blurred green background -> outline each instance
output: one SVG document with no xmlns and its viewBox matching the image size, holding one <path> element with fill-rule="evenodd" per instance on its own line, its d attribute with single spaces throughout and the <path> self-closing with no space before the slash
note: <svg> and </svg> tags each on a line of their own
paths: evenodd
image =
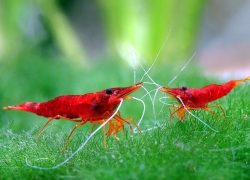
<svg viewBox="0 0 250 180">
<path fill-rule="evenodd" d="M 55 54 L 69 57 L 72 62 L 89 64 L 93 60 L 103 60 L 103 55 L 108 56 L 111 54 L 115 56 L 121 56 L 125 59 L 131 59 L 131 54 L 121 52 L 132 46 L 142 55 L 145 61 L 152 62 L 158 52 L 169 32 L 172 30 L 170 35 L 161 53 L 161 57 L 169 57 L 166 61 L 192 53 L 197 35 L 202 10 L 204 2 L 196 0 L 176 1 L 171 0 L 151 1 L 127 0 L 121 1 L 109 0 L 85 1 L 75 0 L 71 1 L 63 0 L 54 1 L 46 0 L 27 0 L 16 2 L 15 0 L 1 1 L 1 55 L 2 59 L 14 57 L 25 51 L 30 53 L 35 50 L 41 50 L 45 53 L 50 55 Z M 93 47 L 89 48 L 94 44 L 100 44 Z"/>
<path fill-rule="evenodd" d="M 87 1 L 74 0 L 70 1 L 64 0 L 19 0 L 0 1 L 0 106 L 20 104 L 29 101 L 37 102 L 46 101 L 60 95 L 69 94 L 83 94 L 102 90 L 111 87 L 118 87 L 129 86 L 142 77 L 143 71 L 138 65 L 139 61 L 147 70 L 150 66 L 163 45 L 163 47 L 150 74 L 156 82 L 162 85 L 167 85 L 170 81 L 193 54 L 201 19 L 201 14 L 205 1 L 194 0 L 178 1 L 172 0 L 146 1 L 134 0 L 105 0 Z M 46 119 L 29 113 L 2 110 L 0 114 L 1 129 L 10 129 L 16 132 L 24 130 L 36 133 L 41 125 L 45 123 Z M 138 102 L 133 102 L 133 110 L 125 105 L 123 112 L 127 116 L 132 116 L 136 119 L 140 118 L 140 113 L 133 113 L 133 111 L 142 111 L 142 105 Z M 193 76 L 192 72 L 197 72 L 194 67 L 187 67 L 189 73 L 180 78 L 176 83 L 185 82 L 185 78 Z M 137 64 L 136 69 L 137 76 L 135 80 L 133 74 L 133 61 Z M 73 128 L 72 123 L 60 122 L 63 126 Z M 142 89 L 138 96 L 145 94 Z M 153 116 L 151 111 L 148 118 Z"/>
</svg>

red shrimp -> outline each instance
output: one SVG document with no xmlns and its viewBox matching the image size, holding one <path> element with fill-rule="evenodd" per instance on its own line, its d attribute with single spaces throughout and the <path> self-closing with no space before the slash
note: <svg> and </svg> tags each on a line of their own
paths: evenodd
<svg viewBox="0 0 250 180">
<path fill-rule="evenodd" d="M 161 87 L 160 91 L 170 94 L 172 98 L 174 98 L 180 102 L 181 103 L 176 105 L 179 107 L 174 107 L 174 111 L 170 115 L 170 121 L 172 120 L 172 116 L 177 113 L 178 118 L 182 120 L 185 120 L 185 114 L 187 110 L 193 110 L 202 109 L 210 113 L 214 116 L 215 116 L 214 112 L 209 109 L 212 108 L 219 107 L 223 113 L 226 118 L 225 113 L 221 106 L 220 105 L 208 106 L 207 107 L 207 103 L 214 101 L 221 98 L 229 93 L 233 88 L 239 84 L 248 80 L 250 80 L 250 76 L 246 78 L 241 80 L 232 80 L 222 85 L 214 84 L 209 85 L 202 88 L 188 88 L 184 86 L 180 88 L 171 88 L 167 86 Z"/>
<path fill-rule="evenodd" d="M 38 133 L 36 137 L 37 139 L 41 133 L 50 122 L 55 119 L 62 119 L 78 123 L 69 134 L 66 142 L 64 146 L 64 151 L 66 148 L 69 140 L 74 131 L 79 127 L 83 125 L 89 121 L 90 123 L 94 124 L 101 124 L 105 122 L 105 120 L 112 116 L 118 106 L 122 100 L 127 100 L 133 98 L 128 95 L 141 88 L 144 82 L 140 82 L 136 84 L 128 87 L 119 88 L 111 88 L 98 92 L 89 93 L 82 95 L 69 95 L 59 96 L 53 99 L 46 102 L 26 102 L 22 104 L 11 106 L 4 106 L 3 109 L 15 110 L 19 110 L 34 113 L 38 115 L 50 118 Z M 104 148 L 106 148 L 106 136 L 113 134 L 115 137 L 118 132 L 124 128 L 124 123 L 127 123 L 130 127 L 131 132 L 132 130 L 132 125 L 127 121 L 132 120 L 139 131 L 139 128 L 133 118 L 128 119 L 128 120 L 124 119 L 118 113 L 114 116 L 114 120 L 108 121 L 109 129 L 107 133 L 105 133 L 105 129 L 103 126 L 104 136 Z"/>
</svg>

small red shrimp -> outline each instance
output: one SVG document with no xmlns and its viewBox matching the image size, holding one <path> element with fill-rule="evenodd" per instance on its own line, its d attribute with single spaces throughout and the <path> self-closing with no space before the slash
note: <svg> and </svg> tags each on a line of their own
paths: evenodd
<svg viewBox="0 0 250 180">
<path fill-rule="evenodd" d="M 170 122 L 172 119 L 173 114 L 177 114 L 178 118 L 182 120 L 185 120 L 185 114 L 187 110 L 193 110 L 202 109 L 210 113 L 214 116 L 214 112 L 209 109 L 212 108 L 219 107 L 222 111 L 225 117 L 225 113 L 224 111 L 220 105 L 208 106 L 207 107 L 207 103 L 214 101 L 221 98 L 229 93 L 233 88 L 239 84 L 248 80 L 250 80 L 250 76 L 246 78 L 241 80 L 232 80 L 222 85 L 214 84 L 209 85 L 202 88 L 188 88 L 184 86 L 180 88 L 171 88 L 167 86 L 160 88 L 160 91 L 170 94 L 172 98 L 174 98 L 181 103 L 176 105 L 179 107 L 173 107 L 175 111 L 170 114 Z"/>
</svg>

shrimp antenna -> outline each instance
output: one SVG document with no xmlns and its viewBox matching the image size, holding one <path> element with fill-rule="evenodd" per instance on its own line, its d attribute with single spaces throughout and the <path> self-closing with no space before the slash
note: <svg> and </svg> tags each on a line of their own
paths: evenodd
<svg viewBox="0 0 250 180">
<path fill-rule="evenodd" d="M 55 166 L 50 167 L 46 167 L 34 166 L 30 164 L 29 163 L 27 159 L 26 157 L 26 165 L 33 168 L 44 170 L 50 170 L 55 169 L 63 165 L 67 162 L 81 150 L 83 149 L 83 148 L 92 137 L 104 126 L 117 114 L 122 104 L 123 100 L 122 98 L 121 101 L 118 106 L 115 112 L 100 126 L 92 133 L 89 136 L 75 152 L 70 155 L 67 159 Z"/>
<path fill-rule="evenodd" d="M 150 80 L 151 80 L 152 84 L 156 85 L 157 87 L 153 100 L 150 94 L 148 92 L 148 94 L 150 97 L 152 103 L 153 113 L 156 125 L 157 124 L 159 123 L 156 120 L 155 105 L 154 106 L 156 95 L 158 91 L 161 86 L 158 84 L 150 77 L 149 72 L 152 68 L 156 62 L 156 61 L 158 58 L 160 54 L 168 39 L 170 35 L 172 29 L 170 29 L 168 34 L 163 43 L 155 58 L 153 62 L 149 68 L 148 70 L 145 70 L 143 66 L 139 63 L 144 72 L 144 74 L 141 79 L 140 81 L 142 81 L 145 76 L 147 75 Z"/>
<path fill-rule="evenodd" d="M 142 100 L 146 95 L 150 95 L 149 96 L 151 100 L 152 103 L 152 98 L 149 91 L 144 87 L 142 85 L 142 87 L 146 92 L 146 94 L 141 97 L 141 99 L 133 97 L 132 98 L 136 100 L 141 102 L 143 105 L 143 110 L 142 115 L 138 123 L 137 122 L 138 127 L 142 121 L 142 119 L 144 116 L 146 107 L 144 101 Z M 135 58 L 136 60 L 135 55 L 135 51 L 131 48 L 133 47 L 129 46 L 129 50 L 132 56 L 133 71 L 134 73 L 134 85 L 136 82 L 136 67 Z M 147 73 L 145 69 L 143 67 L 140 62 L 138 62 L 145 73 Z M 156 84 L 150 76 L 148 74 L 148 76 L 153 83 Z M 137 128 L 134 128 L 133 131 L 135 133 L 137 133 Z M 126 29 L 125 28 L 125 32 L 128 37 L 128 35 Z M 141 80 L 142 82 L 143 77 Z M 145 75 L 146 74 L 142 75 L 145 76 Z"/>
<path fill-rule="evenodd" d="M 156 120 L 155 105 L 154 106 L 155 100 L 155 98 L 158 91 L 161 86 L 154 81 L 150 76 L 148 73 L 149 72 L 145 70 L 141 64 L 140 65 L 141 67 L 145 73 L 145 74 L 142 76 L 146 76 L 145 75 L 146 74 L 151 81 L 153 83 L 146 83 L 149 84 L 153 84 L 157 86 L 156 92 L 154 98 L 151 97 L 150 92 L 155 91 L 153 90 L 149 92 L 150 91 L 148 91 L 144 88 L 147 93 L 148 94 L 145 94 L 142 98 L 147 95 L 149 95 L 150 99 L 152 103 L 152 104 L 154 119 L 157 125 L 158 123 Z M 143 77 L 141 80 L 142 82 Z M 146 84 L 145 82 L 144 84 Z"/>
<path fill-rule="evenodd" d="M 170 32 L 169 32 L 167 37 L 164 42 L 155 59 L 154 60 L 153 64 L 150 67 L 147 71 L 144 68 L 140 62 L 138 62 L 143 71 L 145 72 L 140 81 L 142 81 L 145 76 L 146 74 L 151 81 L 153 85 L 154 84 L 158 87 L 160 86 L 150 77 L 148 73 L 151 68 L 152 68 L 156 61 L 156 60 L 158 57 L 169 36 Z M 142 96 L 142 98 L 140 99 L 133 97 L 134 99 L 142 102 L 144 107 L 144 109 L 141 117 L 138 123 L 138 127 L 142 121 L 143 116 L 144 118 L 145 110 L 145 104 L 143 100 L 142 99 L 147 95 L 149 95 L 150 99 L 152 103 L 153 108 L 153 112 L 155 115 L 155 110 L 154 110 L 155 108 L 154 107 L 153 100 L 150 94 L 151 90 L 150 93 L 146 88 L 142 86 L 143 88 L 146 92 L 146 94 Z M 131 47 L 130 45 L 129 47 L 130 52 L 132 56 L 132 57 L 134 76 L 134 85 L 136 82 L 136 71 L 135 58 L 136 60 L 135 56 L 135 52 Z M 133 132 L 137 132 L 137 130 L 138 129 L 134 128 Z M 125 28 L 125 32 L 128 37 L 128 35 L 126 29 Z M 147 84 L 152 84 L 148 82 Z"/>
<path fill-rule="evenodd" d="M 193 58 L 195 56 L 196 52 L 194 52 L 194 53 L 191 57 L 183 67 L 175 77 L 170 81 L 168 85 L 170 85 L 180 74 L 186 67 Z"/>
<path fill-rule="evenodd" d="M 134 99 L 141 102 L 143 105 L 143 110 L 142 115 L 138 123 L 136 124 L 139 126 L 141 122 L 143 117 L 144 117 L 146 107 L 144 101 L 138 98 L 134 97 L 131 97 Z M 137 133 L 137 128 L 134 128 L 133 132 L 134 130 L 134 133 Z"/>
<path fill-rule="evenodd" d="M 196 52 L 195 52 L 187 62 L 182 68 L 179 72 L 168 84 L 169 85 L 175 80 L 186 67 L 190 62 L 193 58 L 195 56 Z M 157 93 L 161 87 L 159 86 L 156 90 L 153 100 L 153 105 L 155 102 L 155 101 Z M 163 103 L 163 105 L 161 109 L 162 111 L 163 108 L 165 103 Z M 155 111 L 154 113 L 155 118 L 156 116 Z"/>
<path fill-rule="evenodd" d="M 218 131 L 214 129 L 199 118 L 189 111 L 185 105 L 180 97 L 181 96 L 176 96 L 180 101 L 183 106 L 187 112 L 198 120 L 203 124 L 213 131 L 215 132 L 219 132 Z"/>
<path fill-rule="evenodd" d="M 158 124 L 158 121 L 157 123 L 156 118 L 155 107 L 154 107 L 156 96 L 158 92 L 161 87 L 160 85 L 156 90 L 153 98 L 153 103 L 152 101 L 154 112 L 153 110 L 154 113 L 155 123 Z"/>
<path fill-rule="evenodd" d="M 152 68 L 154 65 L 156 61 L 159 56 L 159 55 L 166 43 L 168 39 L 172 29 L 170 29 L 169 32 L 162 45 L 155 58 L 153 62 L 149 68 L 142 77 L 141 80 L 146 76 L 144 75 L 148 75 L 148 73 Z"/>
<path fill-rule="evenodd" d="M 151 100 L 152 104 L 153 112 L 155 121 L 156 122 L 154 123 L 159 125 L 157 121 L 156 120 L 155 106 L 154 106 L 156 98 L 156 96 L 159 90 L 162 86 L 161 86 L 154 82 L 154 80 L 150 77 L 148 73 L 152 68 L 155 63 L 157 58 L 158 58 L 159 54 L 166 42 L 169 36 L 170 32 L 169 33 L 157 55 L 153 63 L 147 71 L 145 70 L 141 64 L 140 65 L 143 70 L 144 70 L 145 74 L 143 76 L 141 80 L 142 82 L 142 80 L 145 76 L 146 74 L 148 77 L 152 82 L 153 85 L 154 83 L 157 87 L 154 95 L 153 98 L 149 95 Z M 193 58 L 195 56 L 196 52 L 195 52 L 182 68 L 176 76 L 170 81 L 168 85 L 172 83 L 180 74 L 187 66 Z M 144 131 L 149 131 L 154 129 L 158 127 L 159 126 L 153 126 L 155 127 L 146 130 Z M 165 104 L 165 103 L 166 102 L 162 103 Z M 163 107 L 162 105 L 162 107 L 161 110 Z M 149 94 L 149 92 L 147 93 Z"/>
</svg>

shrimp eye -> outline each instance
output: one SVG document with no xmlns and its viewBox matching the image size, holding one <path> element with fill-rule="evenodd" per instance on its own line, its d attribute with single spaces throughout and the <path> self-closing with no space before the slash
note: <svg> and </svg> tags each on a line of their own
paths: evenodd
<svg viewBox="0 0 250 180">
<path fill-rule="evenodd" d="M 183 91 L 187 90 L 187 88 L 188 87 L 184 86 L 182 88 Z"/>
<path fill-rule="evenodd" d="M 112 92 L 113 94 L 112 89 L 107 89 L 106 92 L 106 94 L 112 94 Z"/>
</svg>

